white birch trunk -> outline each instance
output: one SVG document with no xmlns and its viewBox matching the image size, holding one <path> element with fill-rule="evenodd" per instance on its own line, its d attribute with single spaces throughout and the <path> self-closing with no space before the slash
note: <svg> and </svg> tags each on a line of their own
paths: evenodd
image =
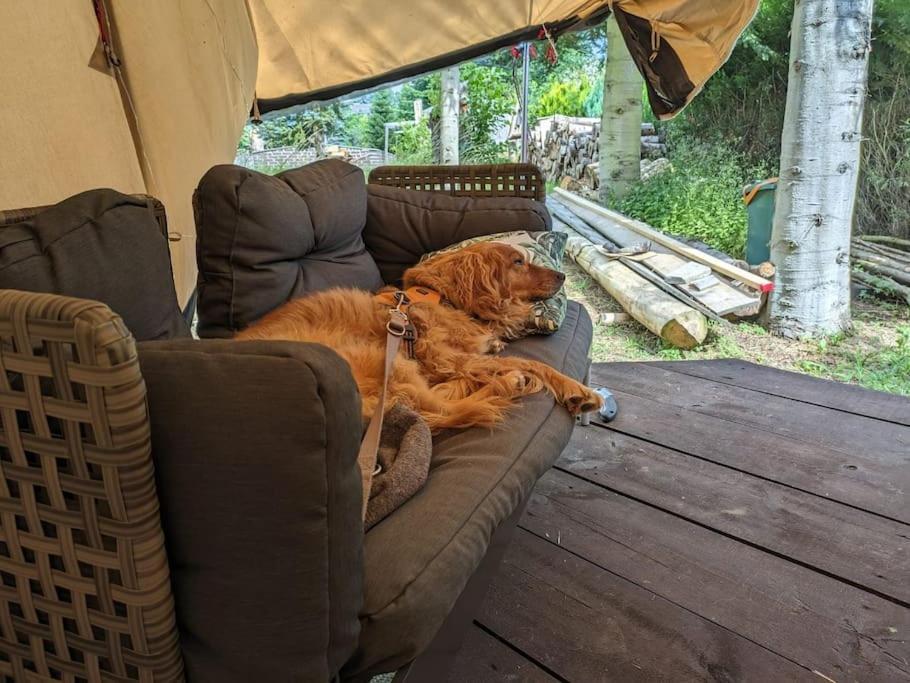
<svg viewBox="0 0 910 683">
<path fill-rule="evenodd" d="M 642 107 L 641 103 L 642 79 L 628 51 L 615 18 L 611 16 L 607 20 L 607 55 L 604 76 L 603 100 L 599 152 L 599 190 L 601 202 L 605 204 L 612 198 L 622 197 L 640 177 Z"/>
<path fill-rule="evenodd" d="M 777 268 L 776 288 L 771 297 L 770 318 L 772 331 L 788 337 L 832 334 L 850 327 L 850 243 L 859 167 L 863 109 L 865 98 L 873 0 L 797 0 L 792 24 L 789 80 L 771 244 L 771 260 Z"/>
<path fill-rule="evenodd" d="M 442 164 L 459 164 L 459 120 L 460 98 L 460 73 L 458 65 L 444 69 L 441 73 L 441 101 L 440 124 L 440 160 Z"/>
</svg>

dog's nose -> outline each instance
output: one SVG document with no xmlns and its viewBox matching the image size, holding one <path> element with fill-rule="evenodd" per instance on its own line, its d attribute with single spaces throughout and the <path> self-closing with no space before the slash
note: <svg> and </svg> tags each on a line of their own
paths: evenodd
<svg viewBox="0 0 910 683">
<path fill-rule="evenodd" d="M 560 283 L 564 283 L 566 277 L 564 273 L 556 271 L 557 273 L 557 278 L 556 278 Z"/>
</svg>

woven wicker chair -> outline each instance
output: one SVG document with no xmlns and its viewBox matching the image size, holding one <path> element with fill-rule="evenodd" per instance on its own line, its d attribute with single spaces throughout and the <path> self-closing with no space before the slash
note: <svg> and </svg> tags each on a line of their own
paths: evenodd
<svg viewBox="0 0 910 683">
<path fill-rule="evenodd" d="M 434 166 L 381 166 L 370 171 L 368 183 L 414 190 L 443 192 L 460 197 L 522 197 L 543 202 L 545 195 L 545 183 L 538 168 L 530 164 L 500 164 L 496 165 Z"/>
<path fill-rule="evenodd" d="M 0 562 L 0 674 L 13 681 L 178 681 L 184 676 L 153 471 L 145 386 L 140 373 L 134 340 L 119 317 L 101 303 L 53 295 L 0 290 Z"/>
</svg>

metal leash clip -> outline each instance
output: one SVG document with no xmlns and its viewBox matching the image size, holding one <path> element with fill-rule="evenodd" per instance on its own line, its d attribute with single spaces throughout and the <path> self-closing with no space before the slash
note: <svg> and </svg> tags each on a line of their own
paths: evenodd
<svg viewBox="0 0 910 683">
<path fill-rule="evenodd" d="M 410 300 L 404 291 L 397 291 L 395 294 L 396 306 L 389 311 L 390 318 L 386 326 L 389 334 L 400 337 L 405 342 L 408 358 L 415 359 L 415 351 L 414 346 L 417 336 L 416 329 L 410 321 L 408 316 L 402 308 L 410 304 Z"/>
</svg>

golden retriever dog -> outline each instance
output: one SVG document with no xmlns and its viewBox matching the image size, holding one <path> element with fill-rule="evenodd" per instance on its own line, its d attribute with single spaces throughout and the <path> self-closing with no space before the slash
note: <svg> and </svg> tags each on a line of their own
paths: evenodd
<svg viewBox="0 0 910 683">
<path fill-rule="evenodd" d="M 403 288 L 419 287 L 435 291 L 440 299 L 413 301 L 406 312 L 417 332 L 411 359 L 402 343 L 389 378 L 386 411 L 398 401 L 420 413 L 432 430 L 496 425 L 517 397 L 546 390 L 573 415 L 600 408 L 602 399 L 587 386 L 537 361 L 493 355 L 502 350 L 507 340 L 518 337 L 531 312 L 532 302 L 554 295 L 563 283 L 564 274 L 529 263 L 522 251 L 506 244 L 486 242 L 434 257 L 404 272 Z M 363 416 L 372 415 L 382 389 L 387 329 L 390 316 L 391 287 L 376 295 L 354 289 L 334 289 L 291 300 L 238 334 L 235 339 L 265 339 L 313 342 L 330 347 L 348 362 L 361 395 Z"/>
</svg>

